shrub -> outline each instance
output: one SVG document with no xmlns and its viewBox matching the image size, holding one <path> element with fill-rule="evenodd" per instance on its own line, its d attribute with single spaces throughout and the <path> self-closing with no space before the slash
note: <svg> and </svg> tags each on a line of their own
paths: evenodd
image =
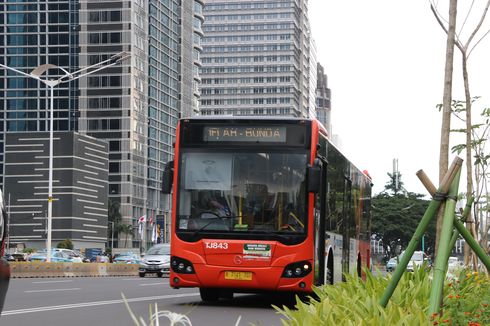
<svg viewBox="0 0 490 326">
<path fill-rule="evenodd" d="M 70 239 L 66 239 L 57 244 L 57 248 L 64 249 L 74 249 L 72 241 Z"/>
<path fill-rule="evenodd" d="M 486 274 L 462 270 L 458 277 L 446 282 L 444 290 L 444 308 L 442 317 L 438 318 L 437 322 L 440 324 L 459 325 L 490 325 L 490 279 Z"/>
<path fill-rule="evenodd" d="M 322 286 L 314 289 L 315 298 L 310 298 L 310 302 L 303 302 L 297 298 L 295 309 L 273 307 L 286 318 L 282 320 L 283 325 L 427 325 L 431 324 L 464 325 L 490 325 L 490 313 L 488 305 L 490 300 L 490 281 L 488 277 L 481 274 L 472 275 L 462 271 L 458 281 L 453 282 L 447 281 L 444 290 L 444 308 L 442 317 L 429 318 L 428 310 L 431 287 L 431 275 L 425 269 L 418 269 L 413 272 L 405 272 L 385 309 L 378 303 L 391 279 L 391 274 L 375 277 L 370 271 L 366 270 L 366 281 L 355 276 L 347 274 L 345 282 Z"/>
</svg>

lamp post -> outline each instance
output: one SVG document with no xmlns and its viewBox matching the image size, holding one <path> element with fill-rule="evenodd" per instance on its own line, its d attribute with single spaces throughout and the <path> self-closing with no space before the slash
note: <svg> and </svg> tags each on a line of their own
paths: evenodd
<svg viewBox="0 0 490 326">
<path fill-rule="evenodd" d="M 46 85 L 50 90 L 50 117 L 49 140 L 48 196 L 47 229 L 46 251 L 47 249 L 46 261 L 51 262 L 52 211 L 52 206 L 53 196 L 52 192 L 53 186 L 53 157 L 54 107 L 54 87 L 89 75 L 106 68 L 115 65 L 124 60 L 130 57 L 130 53 L 123 51 L 112 56 L 108 59 L 87 67 L 81 69 L 70 74 L 67 70 L 52 64 L 44 64 L 37 67 L 29 73 L 24 72 L 8 66 L 0 64 L 2 68 L 13 71 L 21 75 L 35 79 Z M 65 74 L 57 79 L 40 78 L 48 70 L 54 68 L 60 70 Z"/>
</svg>

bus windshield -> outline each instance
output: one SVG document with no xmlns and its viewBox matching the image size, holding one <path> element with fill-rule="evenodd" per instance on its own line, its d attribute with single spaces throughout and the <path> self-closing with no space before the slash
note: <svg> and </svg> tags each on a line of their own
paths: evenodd
<svg viewBox="0 0 490 326">
<path fill-rule="evenodd" d="M 274 232 L 289 233 L 306 233 L 306 209 L 305 182 L 307 162 L 307 153 L 299 151 L 286 153 L 276 152 L 214 152 L 184 151 L 181 153 L 177 219 L 176 224 L 178 231 L 209 232 L 224 231 L 254 233 Z"/>
</svg>

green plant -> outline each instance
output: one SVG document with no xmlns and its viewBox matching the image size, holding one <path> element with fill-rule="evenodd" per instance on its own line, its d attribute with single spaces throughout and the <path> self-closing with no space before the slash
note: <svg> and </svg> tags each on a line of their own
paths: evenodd
<svg viewBox="0 0 490 326">
<path fill-rule="evenodd" d="M 35 252 L 35 249 L 33 248 L 24 248 L 22 251 L 22 253 L 30 254 L 31 253 Z"/>
<path fill-rule="evenodd" d="M 284 325 L 380 325 L 421 325 L 428 324 L 429 320 L 426 313 L 430 290 L 428 273 L 423 269 L 418 269 L 412 273 L 405 273 L 386 308 L 382 307 L 378 302 L 388 284 L 391 274 L 386 277 L 375 277 L 369 270 L 365 270 L 366 276 L 365 281 L 356 276 L 346 274 L 346 282 L 327 285 L 314 289 L 316 299 L 311 298 L 309 302 L 296 301 L 295 309 L 273 307 L 287 319 L 282 321 Z"/>
<path fill-rule="evenodd" d="M 459 275 L 445 284 L 444 292 L 443 315 L 436 320 L 438 324 L 461 325 L 490 325 L 490 278 L 486 275 L 482 273 L 473 272 L 466 270 L 462 270 Z"/>
<path fill-rule="evenodd" d="M 416 269 L 413 273 L 405 272 L 385 309 L 379 305 L 379 301 L 391 278 L 391 274 L 384 276 L 375 276 L 369 271 L 365 269 L 366 277 L 365 281 L 356 276 L 346 274 L 346 282 L 322 286 L 314 289 L 315 298 L 310 298 L 310 302 L 303 302 L 297 298 L 295 309 L 273 307 L 286 318 L 282 320 L 283 325 L 421 325 L 490 325 L 490 278 L 484 274 L 473 274 L 463 270 L 458 275 L 455 280 L 447 279 L 444 288 L 444 302 L 441 316 L 428 316 L 429 299 L 432 283 L 432 275 L 424 269 Z"/>
<path fill-rule="evenodd" d="M 57 248 L 64 249 L 73 249 L 74 247 L 72 241 L 70 239 L 66 239 L 57 244 Z"/>
</svg>

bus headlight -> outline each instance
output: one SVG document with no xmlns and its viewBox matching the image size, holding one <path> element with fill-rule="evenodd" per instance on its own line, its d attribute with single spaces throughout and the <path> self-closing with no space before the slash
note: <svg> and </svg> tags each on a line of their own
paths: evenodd
<svg viewBox="0 0 490 326">
<path fill-rule="evenodd" d="M 284 269 L 283 274 L 282 272 L 282 277 L 287 278 L 300 278 L 305 276 L 309 274 L 311 270 L 311 265 L 309 262 L 305 261 L 300 261 L 302 262 L 291 263 L 293 264 L 288 264 Z"/>
<path fill-rule="evenodd" d="M 172 256 L 170 265 L 173 272 L 183 274 L 194 274 L 195 272 L 192 263 L 189 261 L 180 257 Z"/>
</svg>

